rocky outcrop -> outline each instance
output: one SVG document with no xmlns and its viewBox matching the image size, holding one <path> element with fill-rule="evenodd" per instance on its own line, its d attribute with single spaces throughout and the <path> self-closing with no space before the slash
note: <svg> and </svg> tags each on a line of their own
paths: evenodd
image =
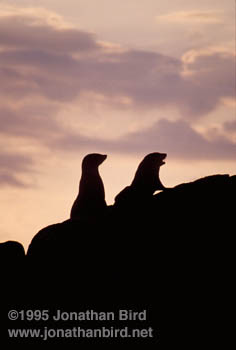
<svg viewBox="0 0 236 350">
<path fill-rule="evenodd" d="M 211 267 L 214 260 L 214 267 L 220 264 L 222 253 L 220 249 L 225 249 L 230 239 L 233 219 L 232 210 L 232 201 L 235 195 L 235 176 L 223 175 L 213 175 L 188 183 L 182 184 L 154 195 L 149 202 L 142 206 L 142 201 L 133 207 L 124 204 L 123 208 L 109 207 L 104 215 L 95 221 L 80 221 L 74 222 L 70 220 L 44 228 L 33 239 L 28 249 L 27 256 L 31 265 L 36 264 L 38 268 L 48 272 L 53 271 L 53 276 L 57 277 L 57 271 L 61 282 L 61 271 L 67 271 L 66 277 L 77 274 L 78 278 L 75 283 L 81 292 L 84 287 L 85 291 L 101 280 L 101 289 L 108 290 L 114 286 L 124 291 L 136 290 L 140 288 L 140 294 L 146 292 L 146 286 L 150 284 L 150 289 L 156 290 L 156 279 L 169 275 L 174 279 L 178 268 L 183 280 L 188 275 L 193 276 L 193 272 L 205 279 L 207 269 L 212 269 L 211 274 L 219 274 L 219 265 L 217 271 Z M 77 282 L 81 280 L 81 285 Z"/>
<path fill-rule="evenodd" d="M 136 200 L 134 207 L 124 202 L 120 206 L 108 206 L 103 215 L 93 220 L 69 220 L 46 227 L 34 236 L 27 252 L 27 298 L 34 303 L 67 305 L 94 305 L 97 309 L 108 308 L 149 309 L 149 322 L 159 329 L 163 328 L 164 317 L 168 318 L 168 336 L 176 339 L 176 345 L 206 335 L 209 341 L 223 329 L 226 317 L 225 310 L 232 286 L 233 277 L 232 268 L 232 248 L 235 215 L 233 204 L 236 192 L 236 176 L 222 175 L 213 175 L 188 183 L 181 184 L 164 190 L 150 197 L 148 201 Z M 10 248 L 11 256 L 14 251 Z"/>
<path fill-rule="evenodd" d="M 0 261 L 2 273 L 3 273 L 5 269 L 6 271 L 11 270 L 13 274 L 13 272 L 19 270 L 23 265 L 25 261 L 25 252 L 23 247 L 21 243 L 14 241 L 8 241 L 6 242 L 0 243 Z"/>
</svg>

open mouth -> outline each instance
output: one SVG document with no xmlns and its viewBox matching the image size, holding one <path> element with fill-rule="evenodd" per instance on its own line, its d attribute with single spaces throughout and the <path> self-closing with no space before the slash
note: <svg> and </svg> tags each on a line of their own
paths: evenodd
<svg viewBox="0 0 236 350">
<path fill-rule="evenodd" d="M 162 154 L 161 159 L 161 165 L 165 164 L 165 162 L 163 161 L 167 156 L 167 154 Z"/>
</svg>

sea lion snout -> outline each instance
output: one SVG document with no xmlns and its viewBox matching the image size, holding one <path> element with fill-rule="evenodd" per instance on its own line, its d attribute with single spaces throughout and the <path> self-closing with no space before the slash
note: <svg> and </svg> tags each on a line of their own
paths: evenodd
<svg viewBox="0 0 236 350">
<path fill-rule="evenodd" d="M 167 154 L 163 153 L 160 154 L 161 161 L 160 165 L 162 165 L 166 163 L 163 161 L 167 156 Z"/>
<path fill-rule="evenodd" d="M 102 164 L 106 159 L 107 157 L 107 155 L 105 155 L 99 154 L 98 157 L 98 165 Z"/>
<path fill-rule="evenodd" d="M 152 163 L 153 162 L 159 166 L 163 165 L 164 164 L 166 163 L 163 161 L 167 156 L 167 154 L 165 153 L 154 152 L 156 153 L 152 153 L 146 156 L 144 159 L 150 159 Z"/>
<path fill-rule="evenodd" d="M 104 161 L 107 157 L 107 155 L 100 154 L 96 153 L 93 153 L 86 155 L 83 160 L 82 164 L 82 168 L 85 168 L 90 169 L 95 167 L 96 169 L 101 163 L 105 162 Z"/>
</svg>

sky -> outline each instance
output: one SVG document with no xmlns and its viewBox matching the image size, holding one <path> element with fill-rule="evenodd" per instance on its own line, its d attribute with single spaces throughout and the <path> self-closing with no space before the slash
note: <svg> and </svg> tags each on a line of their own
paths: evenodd
<svg viewBox="0 0 236 350">
<path fill-rule="evenodd" d="M 78 191 L 82 158 L 89 153 L 107 154 L 109 158 L 99 167 L 104 183 L 107 203 L 112 204 L 116 194 L 131 182 L 138 164 L 146 154 L 153 152 L 167 153 L 166 164 L 160 169 L 160 177 L 164 185 L 169 187 L 212 174 L 236 174 L 236 114 L 235 91 L 235 0 L 173 0 L 169 2 L 162 0 L 98 0 L 38 0 L 0 1 L 0 194 L 1 219 L 0 224 L 0 241 L 16 240 L 22 243 L 26 249 L 34 235 L 45 226 L 68 219 L 71 207 Z"/>
</svg>

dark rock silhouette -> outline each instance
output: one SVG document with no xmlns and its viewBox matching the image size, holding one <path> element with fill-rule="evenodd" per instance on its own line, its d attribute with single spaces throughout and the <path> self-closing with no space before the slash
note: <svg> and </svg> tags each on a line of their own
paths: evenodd
<svg viewBox="0 0 236 350">
<path fill-rule="evenodd" d="M 165 188 L 160 180 L 159 175 L 160 166 L 166 163 L 163 161 L 166 157 L 166 154 L 160 153 L 155 152 L 147 155 L 142 161 L 139 165 L 136 172 L 133 180 L 130 186 L 125 187 L 115 198 L 115 206 L 122 206 L 134 205 L 141 202 L 144 206 L 146 201 L 152 196 L 155 191 L 165 189 Z"/>
<path fill-rule="evenodd" d="M 21 243 L 14 241 L 5 241 L 7 242 L 0 243 L 0 258 L 1 264 L 6 267 L 10 265 L 13 265 L 21 263 L 24 260 L 25 256 L 25 252 L 23 247 Z"/>
<path fill-rule="evenodd" d="M 99 166 L 108 156 L 94 153 L 86 155 L 82 163 L 82 174 L 79 187 L 79 192 L 77 197 L 72 207 L 71 212 L 70 218 L 73 220 L 84 219 L 90 219 L 94 217 L 102 214 L 106 208 L 105 193 L 103 183 L 98 170 Z"/>
<path fill-rule="evenodd" d="M 231 249 L 235 223 L 235 211 L 233 204 L 236 193 L 236 176 L 222 175 L 212 175 L 170 188 L 164 188 L 158 180 L 158 164 L 153 176 L 149 174 L 150 184 L 138 176 L 134 183 L 136 187 L 141 187 L 130 201 L 129 194 L 113 206 L 106 207 L 103 214 L 85 218 L 70 219 L 44 228 L 34 236 L 27 252 L 26 285 L 24 296 L 20 301 L 28 304 L 32 307 L 55 307 L 73 310 L 83 307 L 104 310 L 125 309 L 148 310 L 148 321 L 141 324 L 131 323 L 139 327 L 154 326 L 154 339 L 145 339 L 147 348 L 158 348 L 159 330 L 161 334 L 161 342 L 165 344 L 171 339 L 173 344 L 189 350 L 189 345 L 202 343 L 213 346 L 214 340 L 218 344 L 224 328 L 227 323 L 226 309 L 231 308 L 230 293 L 233 284 L 232 255 Z M 140 339 L 127 339 L 133 344 L 139 345 Z M 154 190 L 163 190 L 153 196 Z M 137 206 L 135 201 L 146 202 Z M 147 188 L 147 196 L 142 190 Z"/>
<path fill-rule="evenodd" d="M 21 297 L 24 292 L 25 281 L 26 265 L 26 259 L 25 252 L 23 246 L 19 242 L 13 241 L 8 241 L 0 244 L 0 264 L 1 272 L 0 276 L 1 286 L 1 298 L 4 303 L 4 306 L 6 306 L 8 301 L 13 304 L 17 302 Z"/>
</svg>

